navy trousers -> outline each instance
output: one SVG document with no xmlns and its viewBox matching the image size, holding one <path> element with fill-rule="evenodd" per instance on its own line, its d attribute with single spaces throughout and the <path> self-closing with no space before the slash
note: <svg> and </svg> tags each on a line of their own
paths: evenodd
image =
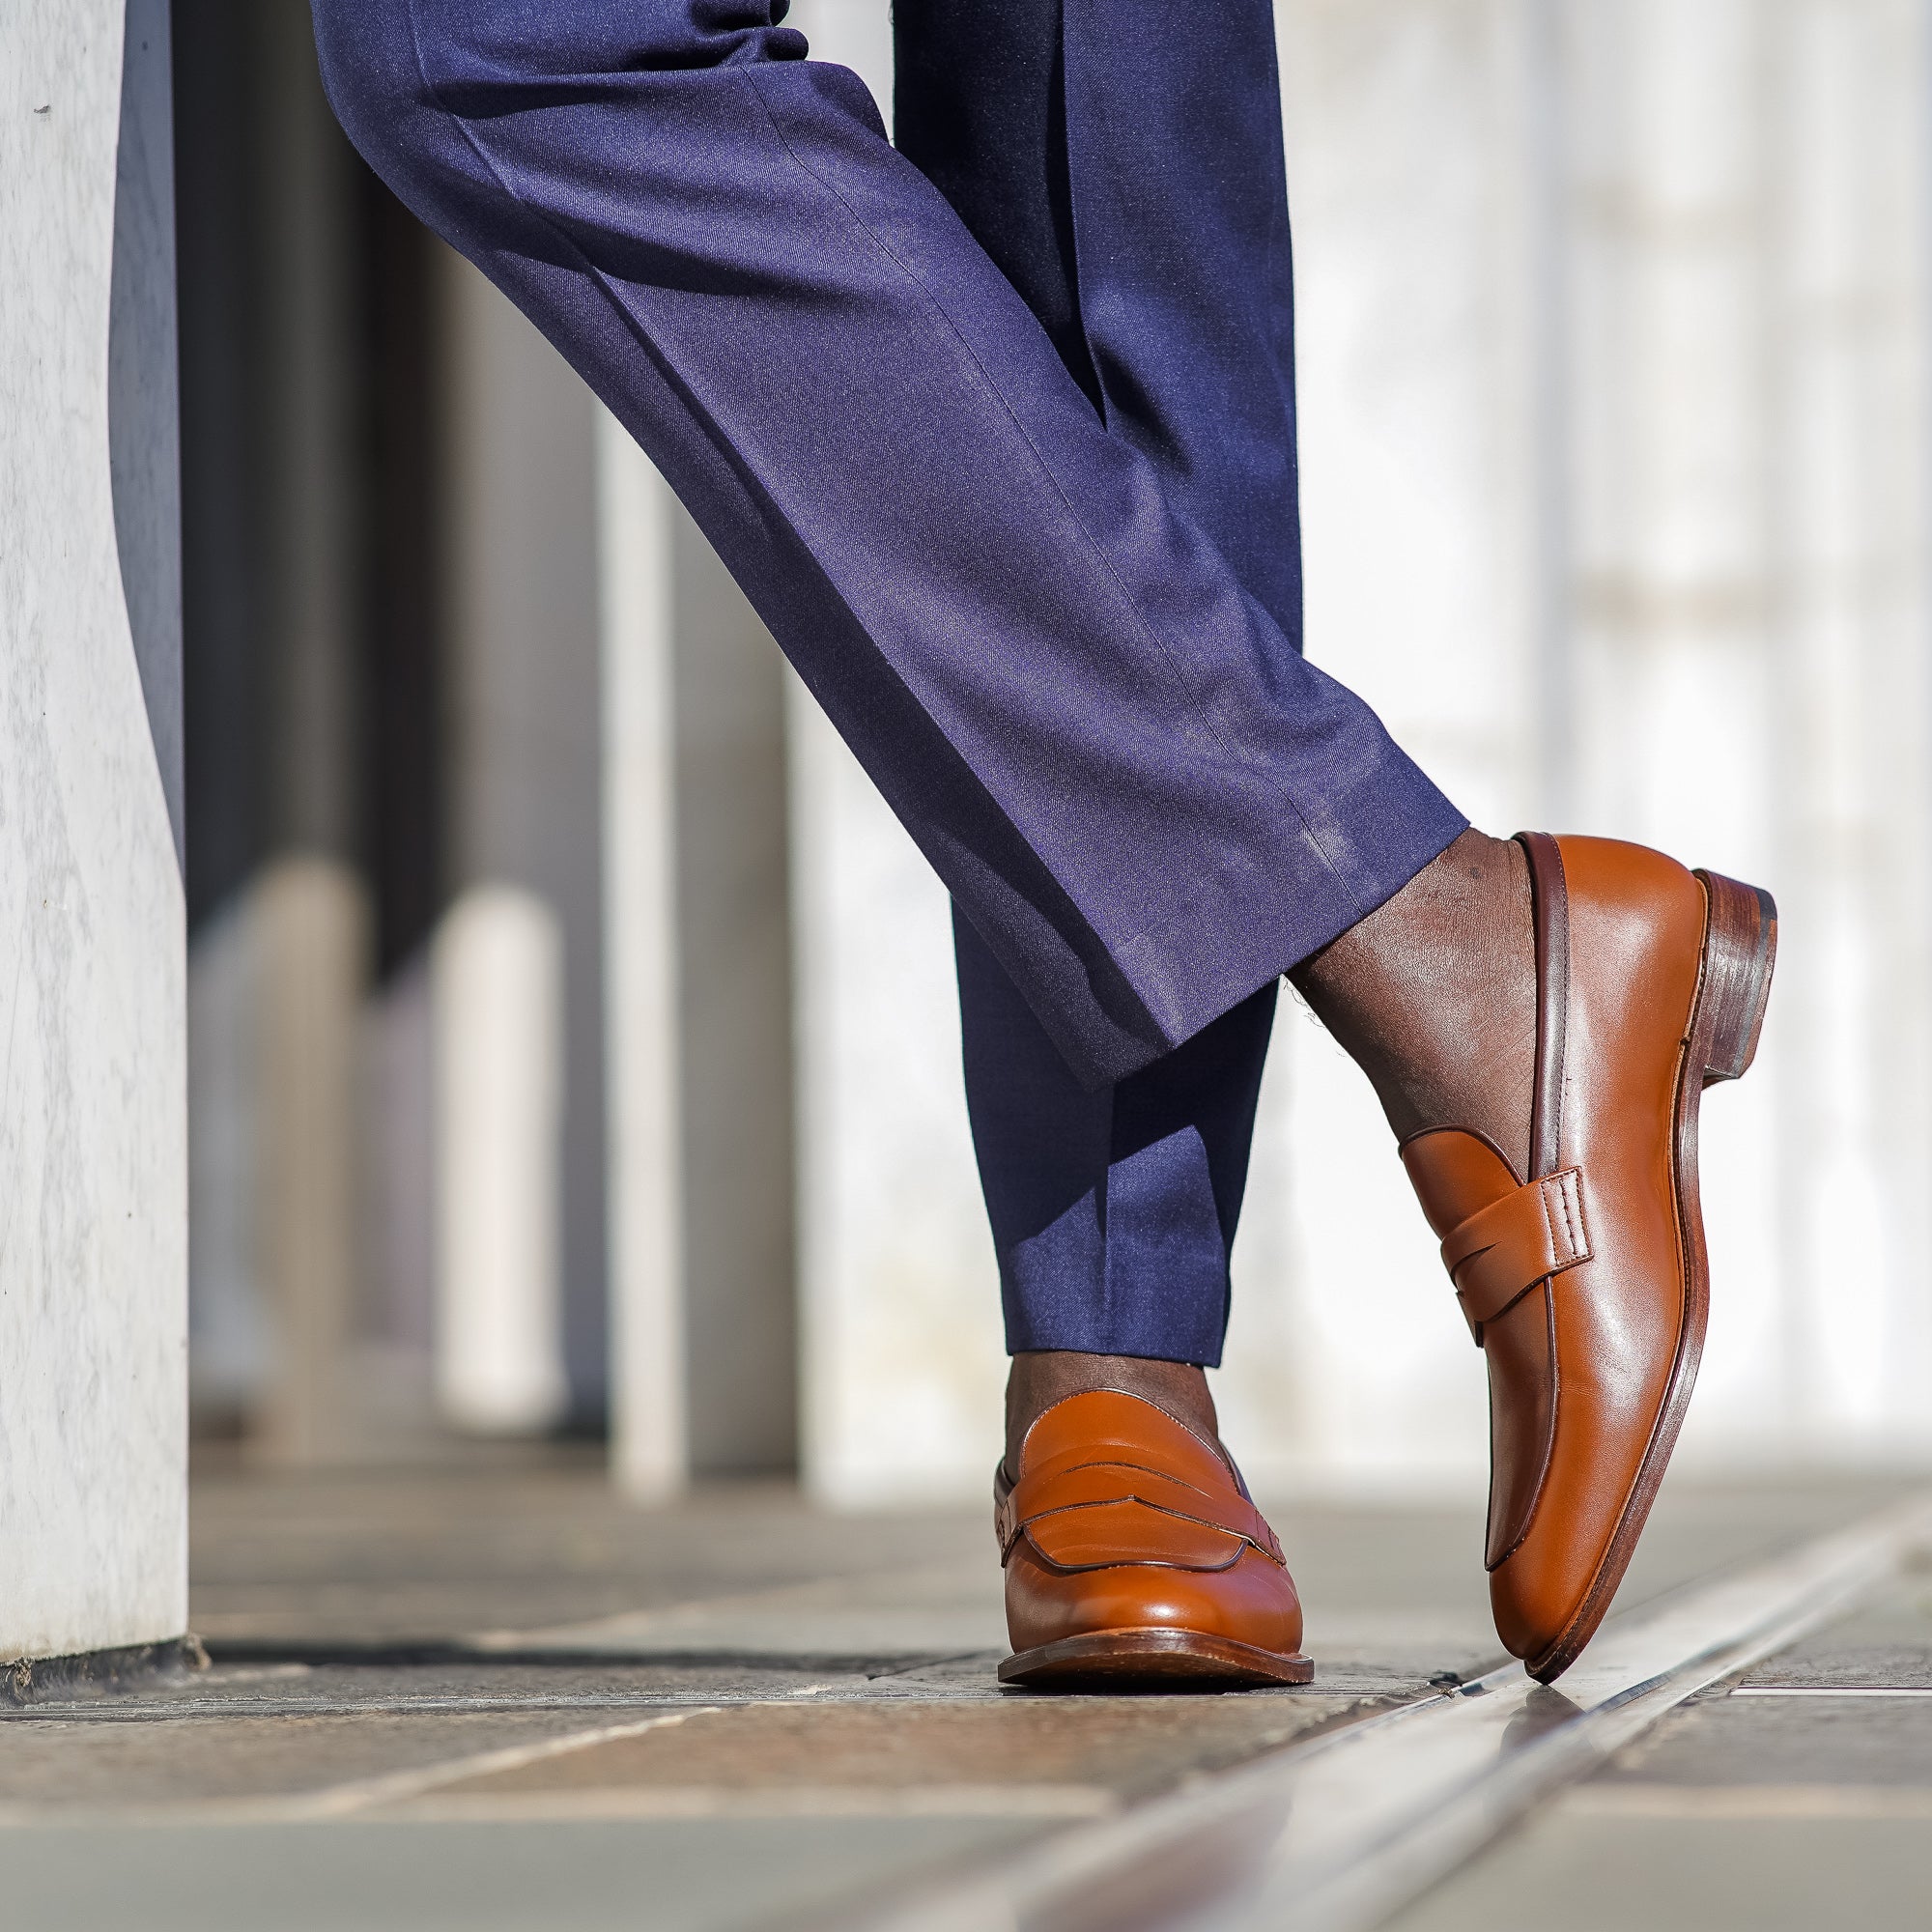
<svg viewBox="0 0 1932 1932">
<path fill-rule="evenodd" d="M 1173 503 L 1200 526 L 1293 646 L 1300 647 L 1301 603 L 1290 241 L 1271 8 L 1264 1 L 1202 8 L 1196 0 L 1138 0 L 1127 11 L 1084 0 L 901 0 L 895 11 L 896 147 L 935 184 L 1032 310 L 1108 429 L 1149 458 Z M 1226 1327 L 1230 1268 L 1275 998 L 1274 980 L 1171 1053 L 1121 1082 L 1083 1088 L 969 920 L 955 920 L 967 1092 L 981 1179 L 999 1258 L 1009 1349 L 1068 1349 L 1218 1363 Z"/>
<path fill-rule="evenodd" d="M 1384 901 L 1465 823 L 1356 698 L 1299 655 L 1285 219 L 1265 68 L 1266 0 L 1190 8 L 1166 0 L 1071 0 L 1048 66 L 1045 223 L 1063 225 L 1059 294 L 1023 293 L 1017 224 L 1004 273 L 995 231 L 931 151 L 932 180 L 891 147 L 869 94 L 845 71 L 814 63 L 774 0 L 314 0 L 325 85 L 352 139 L 400 196 L 522 306 L 652 455 L 955 899 L 980 1132 L 1007 1251 L 1045 1243 L 1009 1270 L 1015 1343 L 1213 1360 L 1225 1303 L 1225 1259 L 1270 993 L 1279 975 Z M 1211 1299 L 1161 1286 L 1174 1217 L 1158 1212 L 1118 1248 L 1106 1198 L 1145 1155 L 1150 1195 L 1212 1203 L 1224 1229 Z M 898 0 L 906 48 L 929 11 L 935 49 L 973 22 Z M 1087 1273 L 1065 1293 L 1054 1241 L 1076 1240 Z M 1173 1193 L 1177 1143 L 1193 1171 Z M 1094 1128 L 1068 1157 L 1067 1122 Z"/>
</svg>

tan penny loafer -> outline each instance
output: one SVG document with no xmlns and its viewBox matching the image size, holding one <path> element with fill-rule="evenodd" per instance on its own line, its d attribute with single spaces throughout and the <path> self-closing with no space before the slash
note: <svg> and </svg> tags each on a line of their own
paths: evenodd
<svg viewBox="0 0 1932 1932">
<path fill-rule="evenodd" d="M 1129 1393 L 1104 1390 L 1078 1393 L 1054 1405 L 1034 1423 L 1022 1444 L 1018 1481 L 1009 1483 L 1003 1464 L 996 1477 L 996 1523 L 1006 1574 L 1006 1605 L 1013 1654 L 999 1668 L 1002 1683 L 1055 1689 L 1306 1684 L 1313 1665 L 1299 1651 L 1303 1618 L 1277 1541 L 1226 1457 L 1160 1407 Z"/>
<path fill-rule="evenodd" d="M 1522 834 L 1533 884 L 1538 981 L 1538 1037 L 1529 1176 L 1520 1176 L 1486 1136 L 1455 1127 L 1413 1135 L 1401 1151 L 1491 1377 L 1492 1472 L 1486 1555 L 1498 1635 L 1546 1683 L 1570 1666 L 1600 1624 L 1627 1567 L 1674 1445 L 1695 1378 L 1707 1318 L 1708 1273 L 1698 1194 L 1697 1135 L 1700 1092 L 1715 1081 L 1739 1078 L 1753 1060 L 1773 974 L 1777 916 L 1769 894 L 1618 841 Z"/>
</svg>

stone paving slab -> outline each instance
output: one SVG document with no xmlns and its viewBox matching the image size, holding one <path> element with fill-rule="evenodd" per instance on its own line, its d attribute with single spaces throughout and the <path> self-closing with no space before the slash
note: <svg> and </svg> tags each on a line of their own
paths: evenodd
<svg viewBox="0 0 1932 1932">
<path fill-rule="evenodd" d="M 1884 1687 L 1932 1689 L 1932 1644 L 1926 1639 L 1932 1628 L 1932 1571 L 1921 1569 L 1907 1575 L 1850 1616 L 1748 1673 L 1742 1682 L 1747 1687 Z"/>
<path fill-rule="evenodd" d="M 1391 1922 L 1398 1932 L 1520 1932 L 1643 1926 L 1650 1932 L 1814 1932 L 1817 1927 L 1858 1927 L 1860 1932 L 1917 1932 L 1932 1921 L 1932 1697 L 1908 1694 L 1932 1684 L 1932 1575 L 1921 1568 L 1893 1579 L 1850 1612 L 1688 1705 L 1616 1755 L 1596 1778 L 1570 1790 Z"/>
<path fill-rule="evenodd" d="M 1013 1852 L 1052 1826 L 1039 1820 L 976 1817 L 810 1818 L 631 1820 L 347 1821 L 308 1824 L 101 1827 L 11 1833 L 5 1838 L 8 1932 L 714 1932 L 714 1928 L 796 1924 L 858 1889 L 888 1888 L 932 1869 Z"/>
<path fill-rule="evenodd" d="M 484 1773 L 440 1787 L 443 1797 L 538 1791 L 584 1792 L 688 1784 L 705 1789 L 946 1786 L 1082 1786 L 1129 1800 L 1170 1788 L 1182 1776 L 1217 1771 L 1307 1736 L 1353 1713 L 1359 1700 L 1343 1697 L 1061 1697 L 967 1704 L 741 1706 L 697 1714 L 676 1730 L 642 1732 L 513 1769 Z"/>
<path fill-rule="evenodd" d="M 1390 1932 L 1923 1932 L 1932 1896 L 1932 1832 L 1897 1819 L 1715 1818 L 1692 1811 L 1674 1816 L 1580 1816 L 1564 1806 L 1538 1818 L 1511 1842 L 1507 1878 L 1459 1876 L 1390 1923 Z"/>
<path fill-rule="evenodd" d="M 303 1798 L 396 1774 L 422 1774 L 459 1759 L 572 1737 L 589 1728 L 576 1713 L 536 1710 L 512 1715 L 496 1713 L 400 1717 L 383 1712 L 298 1718 L 239 1716 L 214 1723 L 171 1719 L 135 1723 L 72 1722 L 54 1718 L 10 1722 L 0 1736 L 0 1819 L 11 1825 L 55 1823 L 71 1810 L 178 1811 L 206 1804 Z"/>
<path fill-rule="evenodd" d="M 982 1509 L 832 1517 L 771 1486 L 727 1488 L 651 1513 L 621 1504 L 584 1459 L 563 1454 L 537 1464 L 296 1478 L 228 1472 L 195 1489 L 193 1618 L 213 1665 L 124 1694 L 75 1690 L 0 1714 L 0 1835 L 8 1853 L 8 1926 L 262 1928 L 385 1925 L 733 1927 L 839 1917 L 834 1900 L 879 1893 L 949 1861 L 981 1860 L 1490 1667 L 1498 1661 L 1480 1561 L 1479 1504 L 1310 1503 L 1272 1511 L 1309 1605 L 1315 1686 L 1235 1695 L 1068 1698 L 1002 1690 L 999 1573 Z M 1632 1603 L 1848 1520 L 1889 1492 L 1886 1484 L 1667 1489 L 1624 1597 Z M 1914 1600 L 1877 1608 L 1856 1642 L 1889 1659 L 1910 1648 Z M 1633 1773 L 1626 1795 L 1662 1788 Z"/>
<path fill-rule="evenodd" d="M 1603 1784 L 1711 1788 L 1781 1787 L 1916 1786 L 1932 1793 L 1932 1707 L 1916 1699 L 1754 1699 L 1728 1697 L 1700 1701 L 1662 1726 L 1643 1747 L 1622 1757 L 1603 1775 Z M 1928 1896 L 1928 1922 L 1932 1922 L 1932 1896 Z"/>
</svg>

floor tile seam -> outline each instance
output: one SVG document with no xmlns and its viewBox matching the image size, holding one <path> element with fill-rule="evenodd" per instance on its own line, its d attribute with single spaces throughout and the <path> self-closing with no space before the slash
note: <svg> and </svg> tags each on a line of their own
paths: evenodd
<svg viewBox="0 0 1932 1932">
<path fill-rule="evenodd" d="M 537 1824 L 581 1821 L 996 1817 L 1085 1821 L 1117 1815 L 1127 1801 L 1108 1787 L 1083 1784 L 1009 1785 L 961 1783 L 923 1786 L 732 1787 L 728 1786 L 593 1787 L 581 1793 L 540 1792 L 369 1797 L 354 1804 L 320 1802 L 335 1797 L 337 1788 L 294 1799 L 216 1798 L 143 1804 L 0 1804 L 0 1832 L 164 1828 L 181 1830 L 343 1823 L 423 1824 Z"/>
<path fill-rule="evenodd" d="M 897 1685 L 884 1690 L 838 1685 L 760 1688 L 739 1691 L 707 1688 L 582 1697 L 457 1697 L 282 1700 L 210 1699 L 112 1708 L 97 1704 L 43 1704 L 0 1711 L 0 1727 L 128 1726 L 176 1722 L 215 1722 L 247 1719 L 351 1719 L 366 1717 L 536 1716 L 576 1711 L 622 1710 L 682 1712 L 752 1708 L 797 1709 L 817 1706 L 955 1707 L 965 1705 L 1019 1706 L 1035 1701 L 995 1684 L 952 1686 Z M 1284 1701 L 1366 1703 L 1384 1699 L 1392 1693 L 1379 1687 L 1355 1690 L 1332 1689 Z"/>
<path fill-rule="evenodd" d="M 179 1721 L 216 1721 L 241 1719 L 483 1716 L 510 1716 L 583 1710 L 687 1710 L 762 1705 L 796 1708 L 809 1701 L 821 1704 L 878 1703 L 882 1704 L 987 1702 L 1002 1701 L 998 1690 L 923 1691 L 899 1690 L 882 1694 L 813 1688 L 785 1693 L 769 1690 L 736 1693 L 710 1689 L 687 1693 L 669 1692 L 598 1698 L 458 1698 L 279 1701 L 213 1700 L 109 1712 L 94 1707 L 31 1706 L 15 1711 L 0 1711 L 0 1729 L 13 1724 L 86 1724 L 105 1726 Z"/>
<path fill-rule="evenodd" d="M 682 1710 L 763 1707 L 799 1709 L 809 1704 L 954 1707 L 964 1705 L 1037 1706 L 1048 1700 L 995 1684 L 928 1685 L 890 1679 L 883 1685 L 765 1686 L 731 1691 L 714 1686 L 580 1695 L 483 1696 L 443 1695 L 313 1699 L 191 1698 L 117 1706 L 107 1702 L 47 1703 L 0 1710 L 0 1727 L 101 1726 L 258 1719 L 388 1717 L 511 1716 L 610 1710 Z M 1430 1685 L 1348 1680 L 1256 1693 L 1289 1708 L 1328 1704 L 1391 1707 L 1435 1693 Z"/>
<path fill-rule="evenodd" d="M 1723 1695 L 1734 1698 L 1824 1698 L 1828 1699 L 1900 1698 L 1904 1699 L 1932 1698 L 1932 1686 L 1899 1686 L 1847 1685 L 1843 1686 L 1742 1684 L 1731 1688 Z"/>
<path fill-rule="evenodd" d="M 1932 1821 L 1932 1785 L 1826 1782 L 1745 1784 L 1672 1784 L 1659 1780 L 1572 1786 L 1548 1815 L 1553 1817 L 1675 1819 L 1687 1822 L 1766 1818 L 1803 1819 L 1862 1818 Z"/>
<path fill-rule="evenodd" d="M 1550 1730 L 1475 1782 L 1462 1779 L 1431 1804 L 1418 1804 L 1344 1858 L 1284 1886 L 1277 1859 L 1265 1923 L 1329 1931 L 1376 1923 L 1492 1838 L 1538 1800 L 1574 1783 L 1633 1737 L 1703 1688 L 1789 1643 L 1893 1574 L 1909 1552 L 1932 1541 L 1932 1492 L 1764 1562 L 1735 1566 L 1613 1620 L 1593 1647 L 1613 1658 L 1615 1642 L 1726 1611 L 1726 1603 L 1784 1577 L 1784 1598 L 1740 1623 L 1731 1607 L 1730 1640 L 1702 1640 L 1669 1669 L 1640 1674 L 1614 1695 Z M 1454 1720 L 1476 1699 L 1498 1697 L 1483 1723 L 1546 1692 L 1512 1668 L 1440 1695 L 1413 1700 L 1139 1807 L 1117 1822 L 1062 1833 L 1002 1873 L 876 1915 L 867 1926 L 923 1932 L 1021 1919 L 1092 1884 L 1119 1880 L 1139 1857 L 1151 1858 L 1276 1799 L 1282 1806 L 1317 1762 L 1385 1743 L 1401 1729 L 1419 1737 L 1423 1725 Z M 1232 1911 L 1186 1921 L 1229 1925 L 1264 1922 Z M 1571 1680 L 1580 1689 L 1587 1663 Z"/>
<path fill-rule="evenodd" d="M 742 1642 L 685 1643 L 679 1646 L 615 1643 L 603 1646 L 574 1642 L 478 1645 L 469 1637 L 432 1637 L 401 1631 L 392 1636 L 352 1641 L 315 1633 L 227 1637 L 202 1630 L 196 1631 L 215 1668 L 273 1668 L 280 1662 L 306 1670 L 332 1668 L 418 1668 L 468 1669 L 631 1667 L 738 1667 L 827 1675 L 899 1675 L 982 1658 L 993 1662 L 1007 1654 L 1006 1643 L 980 1643 L 969 1648 L 882 1644 L 806 1646 Z"/>
<path fill-rule="evenodd" d="M 727 1785 L 607 1786 L 572 1793 L 436 1794 L 385 1808 L 385 1815 L 414 1822 L 518 1822 L 568 1817 L 696 1819 L 712 1817 L 748 1818 L 1039 1817 L 1087 1820 L 1117 1815 L 1127 1801 L 1106 1785 L 1071 1782 L 1022 1784 L 959 1781 L 925 1784 L 734 1787 Z"/>
<path fill-rule="evenodd" d="M 469 1751 L 427 1764 L 346 1779 L 299 1793 L 213 1802 L 233 1822 L 299 1822 L 346 1816 L 412 1799 L 462 1778 L 522 1769 L 570 1752 L 676 1725 L 717 1711 L 717 1705 L 665 1712 L 630 1723 L 602 1725 L 483 1751 Z M 0 1823 L 19 1823 L 21 1806 L 0 1811 Z M 196 1813 L 186 1804 L 173 1814 L 177 1823 Z"/>
<path fill-rule="evenodd" d="M 799 1597 L 863 1590 L 866 1585 L 889 1582 L 895 1597 L 923 1583 L 956 1583 L 970 1576 L 974 1586 L 983 1583 L 983 1565 L 961 1558 L 909 1569 L 897 1567 L 749 1588 L 713 1596 L 681 1600 L 677 1603 L 533 1627 L 487 1630 L 470 1634 L 462 1640 L 484 1652 L 545 1643 L 576 1642 L 616 1631 L 632 1631 L 644 1635 L 654 1627 L 744 1612 L 797 1613 Z M 858 1616 L 878 1615 L 863 1599 L 859 1604 L 830 1606 Z"/>
</svg>

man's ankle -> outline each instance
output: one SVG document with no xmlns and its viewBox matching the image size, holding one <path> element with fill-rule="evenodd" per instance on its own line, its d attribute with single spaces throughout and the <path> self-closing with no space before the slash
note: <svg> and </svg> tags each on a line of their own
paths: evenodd
<svg viewBox="0 0 1932 1932">
<path fill-rule="evenodd" d="M 1434 1126 L 1458 1125 L 1483 1131 L 1520 1167 L 1525 1163 L 1535 1047 L 1536 972 L 1527 866 L 1520 845 L 1468 830 L 1392 898 L 1291 975 L 1313 1010 L 1368 1075 L 1399 1139 Z"/>
</svg>

